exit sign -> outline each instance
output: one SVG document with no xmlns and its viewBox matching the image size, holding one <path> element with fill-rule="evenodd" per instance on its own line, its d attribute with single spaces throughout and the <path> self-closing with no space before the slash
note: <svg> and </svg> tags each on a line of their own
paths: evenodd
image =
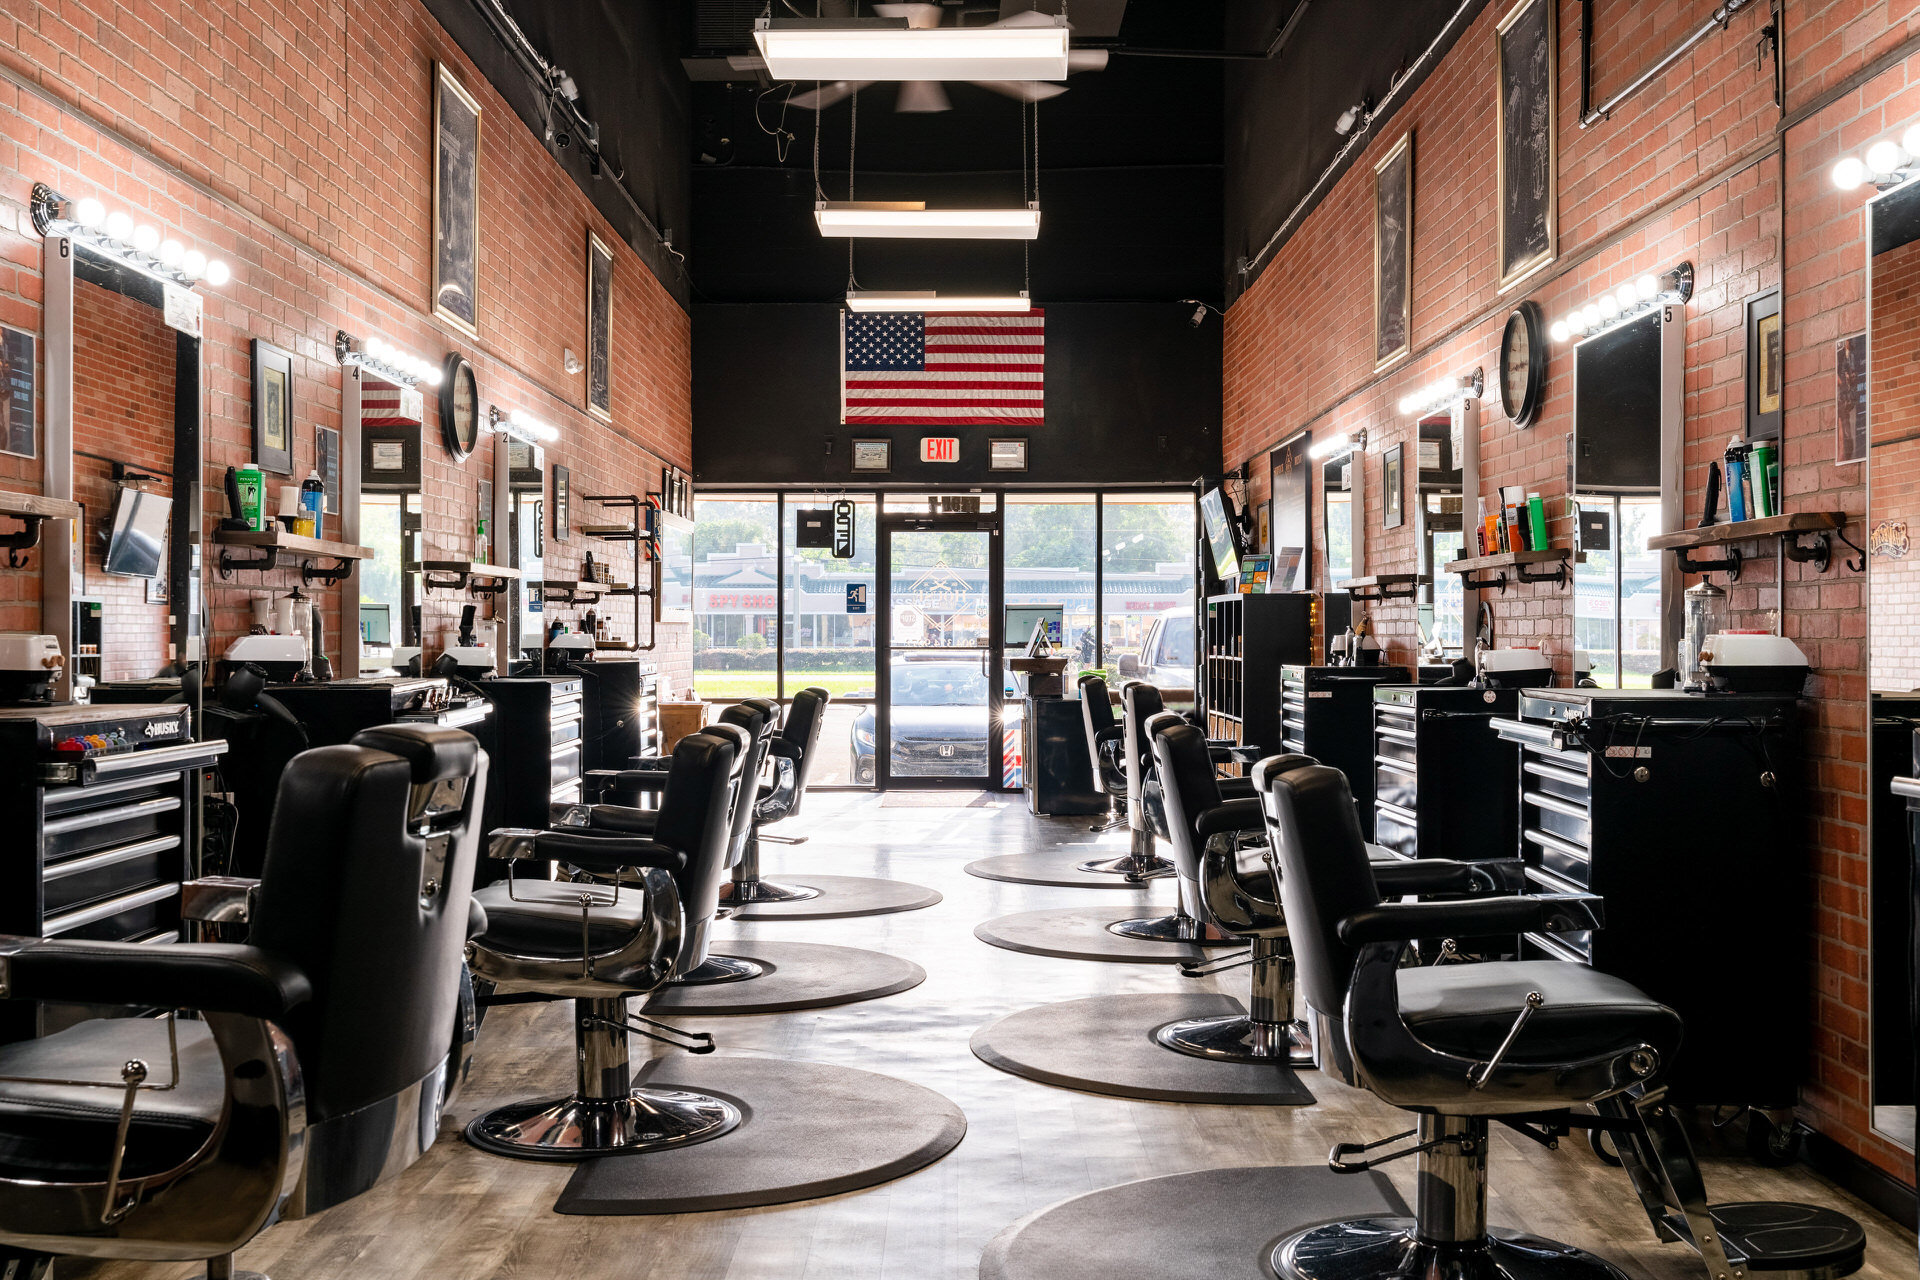
<svg viewBox="0 0 1920 1280">
<path fill-rule="evenodd" d="M 957 437 L 926 437 L 920 441 L 920 461 L 930 463 L 957 463 L 959 455 L 959 441 Z"/>
</svg>

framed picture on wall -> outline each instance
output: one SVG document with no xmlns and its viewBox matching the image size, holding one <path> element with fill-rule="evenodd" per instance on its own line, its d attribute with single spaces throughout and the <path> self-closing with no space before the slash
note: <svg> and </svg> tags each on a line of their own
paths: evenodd
<svg viewBox="0 0 1920 1280">
<path fill-rule="evenodd" d="M 611 249 L 590 230 L 587 237 L 587 288 L 586 305 L 587 327 L 587 408 L 592 415 L 606 421 L 612 421 L 610 358 L 611 290 L 614 258 Z"/>
<path fill-rule="evenodd" d="M 570 468 L 556 464 L 552 467 L 553 537 L 557 542 L 568 542 L 570 537 Z"/>
<path fill-rule="evenodd" d="M 37 339 L 33 333 L 0 324 L 0 375 L 5 377 L 5 404 L 4 419 L 0 421 L 0 452 L 29 459 L 37 457 Z"/>
<path fill-rule="evenodd" d="M 1836 400 L 1836 464 L 1850 464 L 1866 461 L 1868 449 L 1867 339 L 1864 332 L 1835 342 Z"/>
<path fill-rule="evenodd" d="M 1555 229 L 1555 135 L 1552 118 L 1555 100 L 1554 34 L 1555 0 L 1518 0 L 1499 23 L 1495 36 L 1498 71 L 1496 90 L 1497 116 L 1498 241 L 1500 256 L 1500 287 L 1505 290 L 1553 261 Z"/>
<path fill-rule="evenodd" d="M 335 523 L 342 509 L 340 499 L 341 434 L 338 430 L 322 427 L 316 429 L 316 469 L 321 477 L 323 489 L 322 516 L 327 517 L 322 526 L 322 536 L 338 537 L 338 527 Z"/>
<path fill-rule="evenodd" d="M 1777 288 L 1747 300 L 1746 307 L 1746 433 L 1749 439 L 1778 439 L 1781 433 L 1784 362 L 1784 336 L 1781 323 L 1780 293 Z"/>
<path fill-rule="evenodd" d="M 1265 553 L 1272 553 L 1272 501 L 1269 499 L 1258 504 L 1256 508 L 1256 550 Z"/>
<path fill-rule="evenodd" d="M 1376 368 L 1384 367 L 1410 352 L 1411 324 L 1412 151 L 1413 134 L 1409 130 L 1376 165 L 1374 189 L 1375 247 L 1374 267 Z"/>
<path fill-rule="evenodd" d="M 259 338 L 252 341 L 252 377 L 253 385 L 252 440 L 254 460 L 263 471 L 291 476 L 293 468 L 292 451 L 294 416 L 292 354 Z"/>
<path fill-rule="evenodd" d="M 891 471 L 891 439 L 856 439 L 851 442 L 851 467 L 854 472 L 886 473 Z"/>
<path fill-rule="evenodd" d="M 1400 527 L 1404 522 L 1404 487 L 1403 444 L 1394 444 L 1383 453 L 1382 484 L 1383 491 L 1382 498 L 1383 526 L 1387 528 Z"/>
<path fill-rule="evenodd" d="M 468 91 L 444 64 L 434 62 L 434 112 L 435 155 L 432 209 L 434 233 L 432 313 L 469 335 L 477 336 L 478 201 L 482 108 L 477 98 Z"/>
</svg>

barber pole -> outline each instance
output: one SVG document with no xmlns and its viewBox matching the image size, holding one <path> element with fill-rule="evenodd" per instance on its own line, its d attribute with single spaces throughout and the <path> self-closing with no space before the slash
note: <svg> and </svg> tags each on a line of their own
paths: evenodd
<svg viewBox="0 0 1920 1280">
<path fill-rule="evenodd" d="M 1021 731 L 1019 722 L 1003 724 L 1003 787 L 1007 789 L 1018 789 L 1022 784 Z"/>
</svg>

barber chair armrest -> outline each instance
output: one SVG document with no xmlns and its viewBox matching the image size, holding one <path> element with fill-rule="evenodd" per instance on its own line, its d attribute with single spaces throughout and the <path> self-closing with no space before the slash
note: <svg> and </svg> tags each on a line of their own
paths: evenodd
<svg viewBox="0 0 1920 1280">
<path fill-rule="evenodd" d="M 611 804 L 580 804 L 561 802 L 549 805 L 552 828 L 570 832 L 598 832 L 602 833 L 651 836 L 657 827 L 658 811 Z"/>
<path fill-rule="evenodd" d="M 1110 742 L 1116 743 L 1123 742 L 1125 735 L 1125 730 L 1124 726 L 1117 724 L 1096 730 L 1094 734 L 1094 741 L 1097 746 L 1103 746 Z"/>
<path fill-rule="evenodd" d="M 1376 884 L 1383 896 L 1446 894 L 1488 895 L 1517 893 L 1524 885 L 1524 872 L 1517 881 L 1505 873 L 1504 864 L 1438 859 L 1417 859 L 1370 864 Z M 1518 860 L 1508 860 L 1519 866 Z"/>
<path fill-rule="evenodd" d="M 796 762 L 800 759 L 802 748 L 784 738 L 776 736 L 769 741 L 767 752 L 770 758 L 781 759 Z"/>
<path fill-rule="evenodd" d="M 1218 787 L 1223 799 L 1228 801 L 1251 800 L 1258 804 L 1258 795 L 1250 777 L 1230 777 L 1218 779 Z"/>
<path fill-rule="evenodd" d="M 1602 928 L 1602 898 L 1584 893 L 1490 897 L 1446 902 L 1386 903 L 1351 914 L 1338 922 L 1337 931 L 1342 942 L 1357 947 L 1386 942 L 1406 942 L 1435 937 L 1473 937 L 1530 932 L 1570 932 Z"/>
<path fill-rule="evenodd" d="M 509 860 L 547 860 L 563 862 L 595 873 L 614 873 L 629 867 L 652 867 L 675 871 L 685 868 L 683 853 L 640 835 L 606 834 L 585 831 L 541 830 L 526 828 L 502 828 L 490 833 L 489 856 Z"/>
<path fill-rule="evenodd" d="M 1260 802 L 1257 798 L 1229 799 L 1228 801 L 1200 812 L 1195 821 L 1196 834 L 1203 843 L 1211 836 L 1221 833 L 1264 830 L 1264 817 Z"/>
<path fill-rule="evenodd" d="M 653 772 L 657 773 L 669 771 L 671 764 L 671 756 L 637 756 L 630 758 L 629 771 Z M 622 771 L 611 770 L 591 771 L 597 773 L 617 773 Z"/>
<path fill-rule="evenodd" d="M 250 924 L 253 896 L 260 883 L 256 877 L 206 876 L 183 882 L 180 913 L 183 920 L 204 924 Z"/>
<path fill-rule="evenodd" d="M 182 1009 L 274 1020 L 312 999 L 312 987 L 301 970 L 253 946 L 216 943 L 185 943 L 159 947 L 137 943 L 0 937 L 0 996 L 17 999 Z"/>
</svg>

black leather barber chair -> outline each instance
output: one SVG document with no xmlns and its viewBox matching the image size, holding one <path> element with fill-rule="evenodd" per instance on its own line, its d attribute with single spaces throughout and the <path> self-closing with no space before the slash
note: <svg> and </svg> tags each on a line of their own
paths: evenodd
<svg viewBox="0 0 1920 1280">
<path fill-rule="evenodd" d="M 781 884 L 761 878 L 758 851 L 762 839 L 786 839 L 765 834 L 762 829 L 800 814 L 830 695 L 823 687 L 808 687 L 797 692 L 790 702 L 783 728 L 769 743 L 767 757 L 773 765 L 773 779 L 759 786 L 743 854 L 734 867 L 730 884 L 722 887 L 721 900 L 728 904 L 801 901 L 817 897 L 821 890 L 809 886 Z"/>
<path fill-rule="evenodd" d="M 282 778 L 260 880 L 222 878 L 185 885 L 184 914 L 249 926 L 245 945 L 203 942 L 166 945 L 0 938 L 0 991 L 6 998 L 195 1011 L 197 1019 L 129 1017 L 87 1021 L 47 1037 L 0 1047 L 0 1247 L 33 1253 L 158 1262 L 206 1261 L 213 1280 L 234 1276 L 232 1254 L 273 1220 L 304 1217 L 351 1198 L 406 1169 L 432 1142 L 471 1043 L 472 1006 L 460 952 L 478 920 L 469 902 L 487 760 L 464 731 L 389 725 L 296 757 Z"/>
<path fill-rule="evenodd" d="M 1280 1241 L 1269 1261 L 1282 1280 L 1377 1280 L 1382 1277 L 1625 1279 L 1622 1271 L 1583 1250 L 1529 1234 L 1489 1230 L 1485 1216 L 1489 1120 L 1547 1144 L 1578 1126 L 1609 1131 L 1660 1239 L 1686 1241 L 1698 1250 L 1712 1280 L 1759 1272 L 1806 1277 L 1844 1276 L 1860 1266 L 1865 1236 L 1850 1218 L 1811 1206 L 1770 1204 L 1707 1205 L 1691 1147 L 1660 1080 L 1682 1043 L 1680 1016 L 1625 981 L 1573 962 L 1529 961 L 1402 967 L 1408 946 L 1417 939 L 1586 930 L 1601 927 L 1600 900 L 1589 895 L 1518 895 L 1443 902 L 1386 902 L 1369 860 L 1346 779 L 1332 767 L 1265 770 L 1263 795 L 1302 992 L 1313 1017 L 1323 1070 L 1415 1115 L 1415 1130 L 1376 1142 L 1338 1144 L 1329 1163 L 1337 1173 L 1359 1173 L 1410 1154 L 1417 1158 L 1415 1218 L 1342 1221 L 1305 1229 Z M 1372 1151 L 1410 1138 L 1414 1144 L 1383 1156 Z"/>
<path fill-rule="evenodd" d="M 1164 703 L 1154 686 L 1136 681 L 1122 686 L 1122 760 L 1126 782 L 1126 812 L 1131 844 L 1129 854 L 1079 863 L 1078 870 L 1091 873 L 1119 874 L 1136 881 L 1172 875 L 1174 865 L 1155 850 L 1156 827 L 1147 807 L 1147 787 L 1152 771 L 1152 747 L 1145 721 L 1164 710 Z"/>
<path fill-rule="evenodd" d="M 711 1052 L 711 1036 L 682 1032 L 629 1014 L 629 1000 L 656 992 L 672 978 L 686 949 L 682 880 L 723 864 L 730 841 L 732 786 L 739 734 L 701 731 L 676 743 L 651 832 L 627 835 L 559 829 L 505 829 L 492 833 L 489 852 L 497 858 L 551 860 L 590 871 L 604 883 L 507 879 L 475 894 L 487 913 L 487 927 L 467 948 L 475 976 L 493 983 L 496 996 L 575 1000 L 577 1082 L 570 1096 L 511 1103 L 476 1118 L 465 1130 L 469 1143 L 497 1154 L 541 1160 L 572 1160 L 681 1146 L 717 1137 L 739 1125 L 740 1110 L 724 1100 L 686 1091 L 646 1088 L 632 1083 L 628 1038 L 630 1030 L 693 1052 Z"/>
<path fill-rule="evenodd" d="M 1114 713 L 1106 682 L 1101 676 L 1081 675 L 1078 684 L 1092 777 L 1108 800 L 1108 816 L 1104 821 L 1089 828 L 1090 832 L 1101 833 L 1126 827 L 1127 776 L 1124 759 L 1124 728 Z"/>
</svg>

